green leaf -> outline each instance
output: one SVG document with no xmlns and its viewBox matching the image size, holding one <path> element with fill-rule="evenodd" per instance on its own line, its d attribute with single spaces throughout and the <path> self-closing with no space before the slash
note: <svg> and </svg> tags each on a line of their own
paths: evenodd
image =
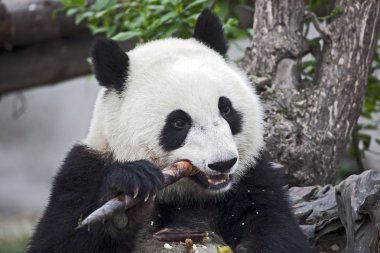
<svg viewBox="0 0 380 253">
<path fill-rule="evenodd" d="M 95 14 L 95 18 L 99 19 L 99 18 L 103 17 L 107 12 L 108 14 L 108 10 L 105 10 L 98 12 Z"/>
<path fill-rule="evenodd" d="M 70 8 L 72 9 L 68 9 L 66 12 L 67 17 L 68 16 L 72 16 L 73 15 L 79 11 L 79 9 L 75 8 Z"/>
<path fill-rule="evenodd" d="M 169 19 L 173 19 L 174 17 L 178 16 L 177 13 L 171 12 L 168 13 L 160 18 L 161 23 L 163 23 L 169 20 Z"/>
<path fill-rule="evenodd" d="M 95 9 L 96 10 L 98 11 L 104 9 L 106 6 L 110 5 L 110 4 L 112 0 L 96 0 L 95 4 L 93 6 Z"/>
<path fill-rule="evenodd" d="M 75 24 L 77 25 L 81 23 L 84 19 L 88 19 L 88 18 L 93 16 L 94 14 L 93 12 L 87 11 L 89 12 L 84 12 L 80 14 L 78 14 L 75 18 Z"/>
<path fill-rule="evenodd" d="M 133 38 L 141 35 L 141 32 L 139 31 L 130 31 L 128 32 L 122 32 L 117 34 L 110 39 L 112 39 L 116 41 L 126 41 Z"/>
<path fill-rule="evenodd" d="M 147 30 L 153 30 L 165 23 L 167 21 L 176 17 L 177 17 L 177 13 L 173 12 L 170 12 L 160 18 L 155 20 L 152 24 L 148 26 Z"/>
<path fill-rule="evenodd" d="M 198 0 L 194 1 L 190 4 L 185 7 L 184 11 L 188 10 L 198 5 L 202 5 L 208 2 L 208 0 Z"/>
<path fill-rule="evenodd" d="M 108 30 L 107 28 L 106 37 L 110 38 L 110 37 L 114 36 L 115 33 L 117 28 L 115 27 L 117 26 L 112 26 L 114 27 L 110 27 Z"/>
<path fill-rule="evenodd" d="M 191 36 L 196 20 L 203 8 L 210 5 L 211 0 L 141 0 L 137 1 L 129 0 L 97 0 L 89 1 L 94 4 L 87 4 L 88 0 L 56 0 L 63 4 L 63 8 L 67 15 L 75 15 L 75 20 L 76 24 L 83 23 L 88 27 L 93 34 L 104 33 L 109 38 L 113 38 L 119 41 L 127 40 L 139 37 L 141 41 L 145 41 L 175 36 L 185 38 Z M 239 29 L 238 24 L 237 16 L 232 10 L 238 5 L 245 4 L 245 0 L 237 0 L 233 1 L 223 0 L 217 0 L 215 6 L 214 11 L 218 11 L 217 15 L 230 18 L 225 25 L 228 38 L 238 38 L 247 34 L 246 29 Z"/>
<path fill-rule="evenodd" d="M 173 23 L 171 26 L 162 33 L 160 34 L 161 36 L 159 37 L 163 38 L 167 38 L 172 36 L 178 29 L 180 25 L 180 23 Z"/>
<path fill-rule="evenodd" d="M 94 34 L 104 33 L 108 33 L 106 32 L 110 29 L 107 27 L 100 27 L 92 30 L 92 34 L 96 35 Z"/>
<path fill-rule="evenodd" d="M 219 9 L 218 13 L 220 18 L 222 19 L 220 20 L 224 20 L 226 19 L 231 8 L 230 7 L 230 1 L 226 0 L 222 0 L 224 1 L 221 1 L 219 5 L 218 4 Z"/>
<path fill-rule="evenodd" d="M 72 4 L 74 5 L 81 6 L 85 6 L 86 2 L 85 0 L 72 0 Z"/>
</svg>

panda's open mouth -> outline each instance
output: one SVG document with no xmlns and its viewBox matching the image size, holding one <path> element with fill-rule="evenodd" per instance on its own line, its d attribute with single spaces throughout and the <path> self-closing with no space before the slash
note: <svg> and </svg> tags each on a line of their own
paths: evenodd
<svg viewBox="0 0 380 253">
<path fill-rule="evenodd" d="M 226 187 L 230 182 L 230 174 L 226 174 L 210 175 L 203 172 L 200 172 L 195 175 L 192 178 L 204 187 L 213 190 L 217 190 Z"/>
</svg>

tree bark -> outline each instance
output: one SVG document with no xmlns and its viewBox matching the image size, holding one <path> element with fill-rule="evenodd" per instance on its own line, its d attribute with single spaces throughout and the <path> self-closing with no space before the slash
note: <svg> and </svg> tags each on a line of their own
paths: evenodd
<svg viewBox="0 0 380 253">
<path fill-rule="evenodd" d="M 64 80 L 78 76 L 87 74 L 91 72 L 91 68 L 86 60 L 89 55 L 90 48 L 93 38 L 85 35 L 83 36 L 76 36 L 66 39 L 49 41 L 36 44 L 10 52 L 4 52 L 0 53 L 0 94 L 2 93 L 49 84 Z"/>
<path fill-rule="evenodd" d="M 62 38 L 80 33 L 86 32 L 85 26 L 77 26 L 72 17 L 68 17 L 63 13 L 58 13 L 53 19 L 53 12 L 62 6 L 57 1 L 47 0 L 26 0 L 11 2 L 13 1 L 3 1 L 4 3 L 0 0 L 0 46 L 10 50 L 16 47 L 25 46 L 40 42 Z"/>
<path fill-rule="evenodd" d="M 284 165 L 289 181 L 291 185 L 309 185 L 331 183 L 335 183 L 340 159 L 346 148 L 350 134 L 360 114 L 365 89 L 379 30 L 379 21 L 380 1 L 376 0 L 361 1 L 357 0 L 337 0 L 336 4 L 342 12 L 332 18 L 324 28 L 312 13 L 306 12 L 303 1 L 291 0 L 278 1 L 274 0 L 257 0 L 255 5 L 254 22 L 254 36 L 251 49 L 247 50 L 244 65 L 246 70 L 256 84 L 266 105 L 265 109 L 267 133 L 266 137 L 267 149 L 274 160 Z M 322 54 L 317 64 L 317 70 L 312 84 L 306 85 L 300 81 L 300 69 L 302 57 L 309 47 L 301 32 L 306 18 L 311 19 L 323 38 Z"/>
</svg>

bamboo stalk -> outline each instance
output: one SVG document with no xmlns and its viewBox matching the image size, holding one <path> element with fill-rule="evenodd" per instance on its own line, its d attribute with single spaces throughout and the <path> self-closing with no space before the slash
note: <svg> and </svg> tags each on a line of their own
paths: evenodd
<svg viewBox="0 0 380 253">
<path fill-rule="evenodd" d="M 194 242 L 204 242 L 208 240 L 209 239 L 207 231 L 193 231 L 180 229 L 170 228 L 164 228 L 157 232 L 153 235 L 154 238 L 160 241 L 167 242 L 186 242 L 187 239 L 191 239 Z"/>
</svg>

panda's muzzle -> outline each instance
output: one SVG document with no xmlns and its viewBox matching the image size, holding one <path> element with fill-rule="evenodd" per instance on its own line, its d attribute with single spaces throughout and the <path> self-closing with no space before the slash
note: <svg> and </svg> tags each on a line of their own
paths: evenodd
<svg viewBox="0 0 380 253">
<path fill-rule="evenodd" d="M 229 185 L 232 175 L 230 174 L 232 169 L 236 163 L 238 159 L 236 157 L 231 159 L 223 161 L 212 163 L 207 165 L 210 173 L 203 172 L 202 170 L 198 170 L 198 173 L 190 178 L 205 188 L 212 190 L 216 190 L 221 189 Z"/>
</svg>

